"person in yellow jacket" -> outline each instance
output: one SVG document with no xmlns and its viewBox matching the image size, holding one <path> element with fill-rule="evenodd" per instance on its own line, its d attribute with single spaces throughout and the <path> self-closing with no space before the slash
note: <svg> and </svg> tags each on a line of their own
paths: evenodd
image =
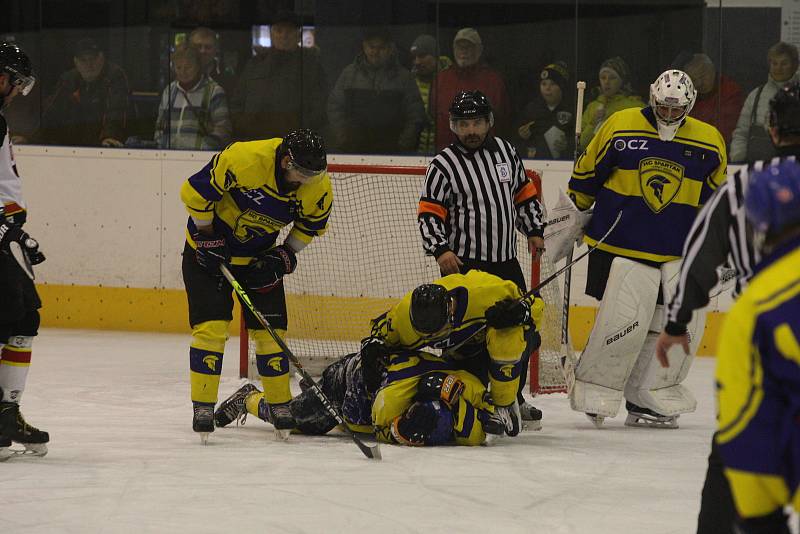
<svg viewBox="0 0 800 534">
<path fill-rule="evenodd" d="M 617 56 L 603 62 L 599 71 L 599 86 L 594 89 L 596 96 L 586 107 L 582 116 L 580 144 L 580 150 L 585 150 L 591 140 L 606 120 L 615 113 L 623 109 L 644 107 L 645 103 L 639 95 L 634 94 L 630 82 L 630 74 L 627 64 L 622 58 Z"/>
<path fill-rule="evenodd" d="M 490 386 L 492 401 L 508 423 L 507 434 L 513 436 L 519 432 L 521 417 L 516 397 L 520 377 L 522 356 L 538 348 L 541 341 L 535 326 L 540 322 L 544 304 L 541 299 L 533 296 L 524 299 L 521 289 L 514 283 L 479 270 L 472 270 L 464 274 L 450 274 L 430 284 L 424 284 L 405 295 L 395 307 L 372 321 L 372 335 L 362 344 L 361 355 L 375 359 L 384 359 L 390 350 L 420 350 L 424 348 L 440 349 L 444 358 L 453 362 L 456 368 L 469 371 Z M 537 410 L 536 417 L 529 426 L 534 429 L 541 428 L 541 412 Z"/>
<path fill-rule="evenodd" d="M 762 257 L 749 284 L 727 315 L 720 337 L 716 377 L 719 413 L 716 438 L 739 517 L 741 533 L 790 533 L 783 507 L 790 504 L 800 512 L 800 267 L 800 166 L 793 158 L 767 167 L 752 175 L 745 200 L 747 218 L 762 246 Z"/>
<path fill-rule="evenodd" d="M 190 354 L 191 397 L 194 409 L 193 428 L 204 443 L 214 428 L 213 413 L 217 398 L 224 349 L 233 306 L 231 287 L 221 276 L 219 264 L 227 264 L 248 290 L 255 306 L 265 314 L 279 335 L 284 335 L 287 328 L 286 304 L 282 278 L 294 270 L 297 263 L 296 255 L 316 237 L 325 233 L 333 201 L 324 143 L 319 135 L 309 130 L 293 130 L 284 138 L 234 143 L 213 157 L 207 165 L 182 184 L 181 197 L 189 213 L 182 267 L 189 307 L 189 319 L 192 330 Z M 256 345 L 256 359 L 272 421 L 280 438 L 286 438 L 294 423 L 287 405 L 290 399 L 288 358 L 250 312 L 245 309 L 245 322 Z M 283 243 L 276 243 L 281 228 L 293 225 Z"/>
</svg>

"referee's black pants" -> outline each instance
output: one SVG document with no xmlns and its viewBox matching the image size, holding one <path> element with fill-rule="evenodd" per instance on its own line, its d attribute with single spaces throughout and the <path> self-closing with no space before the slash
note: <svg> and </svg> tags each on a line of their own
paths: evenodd
<svg viewBox="0 0 800 534">
<path fill-rule="evenodd" d="M 523 293 L 527 292 L 526 284 L 519 261 L 515 258 L 502 262 L 489 262 L 485 261 L 460 258 L 463 264 L 461 268 L 462 274 L 474 269 L 490 273 L 502 279 L 514 282 L 522 291 Z M 522 393 L 527 382 L 529 362 L 530 354 L 526 354 L 522 357 L 521 364 L 521 372 L 517 399 L 520 406 L 525 400 Z"/>
</svg>

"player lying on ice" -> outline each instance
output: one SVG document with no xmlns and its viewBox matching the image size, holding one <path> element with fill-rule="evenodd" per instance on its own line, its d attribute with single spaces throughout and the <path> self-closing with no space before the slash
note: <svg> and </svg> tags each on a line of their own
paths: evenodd
<svg viewBox="0 0 800 534">
<path fill-rule="evenodd" d="M 506 412 L 496 408 L 485 387 L 477 377 L 467 371 L 454 369 L 452 363 L 433 354 L 421 351 L 399 351 L 376 357 L 375 351 L 347 355 L 326 367 L 318 383 L 323 392 L 342 415 L 350 429 L 355 432 L 374 433 L 379 441 L 413 446 L 454 444 L 459 445 L 479 445 L 484 443 L 489 435 L 501 436 L 509 433 L 510 424 Z M 301 381 L 302 392 L 288 404 L 298 432 L 309 435 L 323 435 L 335 428 L 337 423 L 311 388 L 307 388 Z M 270 423 L 270 412 L 262 392 L 254 385 L 247 383 L 221 404 L 215 414 L 216 427 L 224 427 L 235 421 L 243 423 L 248 413 Z"/>
</svg>

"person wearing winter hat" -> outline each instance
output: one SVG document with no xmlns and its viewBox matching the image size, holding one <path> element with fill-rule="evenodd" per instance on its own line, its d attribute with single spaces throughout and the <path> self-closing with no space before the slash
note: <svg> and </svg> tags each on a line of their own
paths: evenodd
<svg viewBox="0 0 800 534">
<path fill-rule="evenodd" d="M 568 67 L 563 61 L 557 61 L 544 67 L 540 74 L 537 94 L 523 109 L 516 129 L 518 151 L 522 157 L 542 159 L 559 159 L 569 156 L 574 148 L 571 134 L 574 130 L 574 114 L 566 96 L 570 95 Z"/>
<path fill-rule="evenodd" d="M 439 55 L 437 41 L 432 35 L 422 34 L 417 37 L 412 44 L 410 50 L 413 59 L 412 64 L 412 72 L 415 76 L 416 84 L 426 112 L 426 125 L 420 133 L 417 151 L 421 154 L 433 154 L 435 150 L 435 139 L 436 131 L 430 96 L 434 80 L 438 72 L 448 68 L 452 65 L 452 60 L 444 55 Z"/>
<path fill-rule="evenodd" d="M 599 86 L 594 89 L 595 98 L 588 104 L 583 113 L 580 143 L 581 150 L 586 148 L 594 135 L 606 119 L 619 110 L 634 107 L 644 107 L 645 103 L 640 96 L 633 93 L 630 81 L 630 70 L 625 61 L 619 55 L 603 61 L 599 70 Z"/>
</svg>

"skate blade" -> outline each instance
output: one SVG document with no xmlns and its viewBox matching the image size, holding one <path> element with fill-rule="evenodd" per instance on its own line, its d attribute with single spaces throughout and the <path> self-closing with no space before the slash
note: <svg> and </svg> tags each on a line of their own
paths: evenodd
<svg viewBox="0 0 800 534">
<path fill-rule="evenodd" d="M 285 442 L 289 440 L 290 435 L 293 429 L 279 429 L 275 428 L 275 441 L 281 441 Z"/>
<path fill-rule="evenodd" d="M 198 433 L 200 440 L 201 444 L 204 445 L 204 446 L 208 444 L 209 434 L 211 433 L 207 432 L 200 432 Z"/>
<path fill-rule="evenodd" d="M 633 427 L 646 428 L 669 429 L 678 429 L 677 417 L 673 418 L 669 418 L 669 420 L 654 419 L 646 417 L 629 414 L 626 419 L 625 426 Z"/>
<path fill-rule="evenodd" d="M 6 448 L 0 449 L 0 462 L 6 461 L 13 457 L 22 456 L 43 457 L 48 453 L 47 444 L 22 444 L 26 449 L 16 449 Z"/>
<path fill-rule="evenodd" d="M 587 412 L 586 416 L 592 423 L 595 427 L 599 429 L 602 428 L 604 421 L 605 417 L 600 415 L 592 414 L 588 414 Z"/>
</svg>

